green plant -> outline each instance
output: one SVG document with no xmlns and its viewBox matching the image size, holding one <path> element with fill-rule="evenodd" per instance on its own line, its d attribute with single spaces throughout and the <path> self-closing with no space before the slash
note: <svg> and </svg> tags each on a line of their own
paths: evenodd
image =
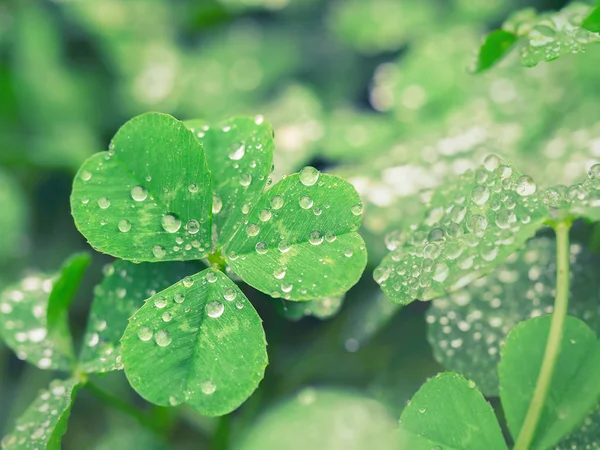
<svg viewBox="0 0 600 450">
<path fill-rule="evenodd" d="M 98 388 L 88 379 L 92 374 L 124 369 L 131 386 L 144 398 L 157 405 L 174 406 L 185 403 L 206 416 L 222 415 L 233 411 L 251 395 L 262 378 L 267 364 L 266 342 L 260 318 L 235 281 L 240 279 L 273 297 L 296 302 L 340 296 L 357 282 L 366 265 L 366 248 L 358 233 L 363 207 L 351 184 L 309 166 L 272 184 L 273 132 L 262 117 L 236 118 L 212 126 L 200 121 L 181 122 L 166 114 L 148 113 L 129 120 L 116 134 L 107 151 L 96 154 L 83 163 L 72 184 L 71 207 L 77 227 L 95 249 L 132 262 L 118 261 L 106 267 L 104 280 L 96 289 L 80 357 L 75 358 L 67 318 L 70 303 L 90 258 L 86 253 L 70 258 L 56 276 L 27 278 L 3 294 L 0 330 L 7 344 L 22 358 L 41 368 L 71 372 L 68 381 L 57 380 L 34 402 L 17 423 L 17 431 L 4 439 L 5 448 L 21 448 L 23 437 L 32 432 L 28 445 L 58 448 L 76 390 L 83 386 L 129 413 L 131 409 Z M 152 420 L 132 411 L 141 422 Z M 199 271 L 198 260 L 203 260 L 208 267 Z"/>
<path fill-rule="evenodd" d="M 478 304 L 472 306 L 469 290 L 438 302 L 428 320 L 433 337 L 432 342 L 447 365 L 466 368 L 478 381 L 468 381 L 456 374 L 445 373 L 427 382 L 413 398 L 399 420 L 401 448 L 507 448 L 492 410 L 476 387 L 479 383 L 487 395 L 500 395 L 506 420 L 517 449 L 550 448 L 574 430 L 598 404 L 600 389 L 594 377 L 600 367 L 600 343 L 586 322 L 568 316 L 571 260 L 569 234 L 572 222 L 578 218 L 598 220 L 597 204 L 600 193 L 600 165 L 591 166 L 586 181 L 569 187 L 551 187 L 538 194 L 535 181 L 493 155 L 486 158 L 484 165 L 463 175 L 460 182 L 438 188 L 431 195 L 424 221 L 391 242 L 393 249 L 373 274 L 389 299 L 404 305 L 416 300 L 429 300 L 461 289 L 495 269 L 510 257 L 511 263 L 479 284 Z M 555 297 L 551 315 L 537 316 L 549 310 L 540 302 L 549 296 L 548 290 L 530 298 L 522 280 L 517 287 L 503 287 L 510 295 L 496 288 L 516 281 L 534 263 L 541 263 L 544 272 L 556 272 Z M 548 257 L 540 259 L 541 251 L 547 252 L 548 241 L 530 240 L 529 255 L 514 254 L 543 226 L 553 227 L 556 237 L 556 268 L 549 264 Z M 584 318 L 594 324 L 597 307 L 588 301 L 573 307 Z M 498 345 L 505 339 L 499 365 L 497 355 Z M 532 307 L 540 309 L 529 320 L 514 324 L 529 317 Z M 531 277 L 536 281 L 540 275 L 539 266 Z M 469 356 L 455 356 L 462 347 Z M 498 378 L 493 376 L 498 363 Z M 522 304 L 527 299 L 535 302 Z"/>
</svg>

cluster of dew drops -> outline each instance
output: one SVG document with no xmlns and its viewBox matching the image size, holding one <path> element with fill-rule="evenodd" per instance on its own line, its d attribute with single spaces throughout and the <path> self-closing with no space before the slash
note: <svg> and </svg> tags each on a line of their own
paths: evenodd
<svg viewBox="0 0 600 450">
<path fill-rule="evenodd" d="M 185 313 L 191 312 L 191 307 L 185 306 L 186 294 L 179 291 L 170 296 L 163 294 L 156 295 L 151 299 L 153 307 L 159 310 L 164 310 L 160 318 L 162 325 L 154 329 L 147 325 L 140 326 L 137 330 L 137 337 L 144 342 L 151 342 L 160 347 L 169 347 L 173 341 L 173 337 L 165 325 L 178 318 L 175 311 L 180 309 Z M 238 298 L 237 293 L 233 288 L 226 288 L 219 297 L 211 300 L 204 305 L 204 312 L 208 318 L 212 320 L 220 318 L 225 312 L 225 302 L 235 302 L 236 309 L 244 309 L 244 303 Z M 201 283 L 206 284 L 211 284 L 216 282 L 218 278 L 217 274 L 211 270 L 201 279 Z M 216 387 L 212 381 L 208 380 L 202 384 L 202 392 L 209 395 L 215 391 Z M 193 277 L 187 276 L 181 282 L 182 286 L 187 289 L 191 288 L 195 282 Z M 185 321 L 185 317 L 181 320 Z"/>
<path fill-rule="evenodd" d="M 449 193 L 454 195 L 447 205 L 435 205 L 428 210 L 424 224 L 413 226 L 407 235 L 395 231 L 386 236 L 386 244 L 391 252 L 389 258 L 374 271 L 376 282 L 383 286 L 390 284 L 393 291 L 406 293 L 415 298 L 432 287 L 433 283 L 443 283 L 450 277 L 453 265 L 458 268 L 458 272 L 476 270 L 482 265 L 495 260 L 501 248 L 514 243 L 514 234 L 523 226 L 529 223 L 538 209 L 538 199 L 533 195 L 538 187 L 529 176 L 516 173 L 511 166 L 505 165 L 496 155 L 490 155 L 485 159 L 483 167 L 465 172 Z M 456 285 L 464 285 L 466 280 L 458 279 Z"/>
<path fill-rule="evenodd" d="M 547 17 L 532 24 L 526 20 L 507 24 L 509 31 L 513 31 L 518 35 L 527 37 L 528 45 L 521 47 L 521 56 L 528 65 L 534 65 L 542 59 L 549 60 L 555 59 L 565 52 L 578 53 L 585 51 L 585 45 L 599 41 L 600 35 L 580 27 L 589 10 L 589 6 L 581 4 L 571 4 L 558 13 L 552 13 L 553 17 Z"/>
</svg>

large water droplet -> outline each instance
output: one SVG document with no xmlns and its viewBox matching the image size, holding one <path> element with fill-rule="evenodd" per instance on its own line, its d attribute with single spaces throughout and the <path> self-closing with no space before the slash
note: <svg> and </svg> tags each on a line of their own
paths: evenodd
<svg viewBox="0 0 600 450">
<path fill-rule="evenodd" d="M 301 170 L 299 174 L 299 178 L 301 183 L 306 186 L 310 186 L 314 185 L 317 181 L 319 177 L 319 171 L 315 168 L 310 166 L 306 166 Z"/>
<path fill-rule="evenodd" d="M 244 143 L 242 142 L 236 142 L 232 144 L 231 144 L 229 148 L 229 158 L 232 160 L 240 160 L 245 154 L 246 147 Z"/>
<path fill-rule="evenodd" d="M 313 205 L 313 201 L 311 197 L 309 196 L 304 196 L 300 198 L 299 203 L 300 207 L 304 209 L 308 209 L 312 207 Z"/>
<path fill-rule="evenodd" d="M 258 254 L 263 254 L 267 253 L 268 249 L 268 245 L 264 242 L 259 242 L 255 245 L 255 249 Z"/>
<path fill-rule="evenodd" d="M 193 219 L 188 221 L 186 225 L 186 229 L 188 233 L 193 235 L 198 233 L 200 229 L 200 225 L 198 221 Z"/>
<path fill-rule="evenodd" d="M 157 245 L 153 247 L 153 255 L 157 258 L 162 258 L 166 255 L 166 251 L 163 246 Z"/>
<path fill-rule="evenodd" d="M 534 194 L 536 190 L 536 185 L 532 178 L 526 175 L 523 175 L 517 179 L 515 190 L 519 196 L 528 196 Z"/>
<path fill-rule="evenodd" d="M 237 294 L 236 293 L 234 289 L 229 288 L 225 290 L 223 294 L 225 300 L 230 301 L 234 300 L 235 299 Z"/>
<path fill-rule="evenodd" d="M 159 296 L 154 299 L 154 306 L 160 309 L 164 308 L 166 306 L 167 302 L 166 298 L 162 296 Z"/>
<path fill-rule="evenodd" d="M 144 187 L 140 186 L 134 186 L 131 190 L 131 196 L 133 200 L 140 202 L 146 200 L 147 196 L 148 196 L 148 192 Z"/>
<path fill-rule="evenodd" d="M 214 393 L 216 389 L 216 386 L 212 381 L 209 380 L 205 381 L 201 384 L 201 391 L 206 395 L 210 395 Z"/>
<path fill-rule="evenodd" d="M 310 244 L 315 245 L 320 245 L 323 241 L 324 237 L 320 231 L 314 230 L 309 235 L 309 240 Z"/>
<path fill-rule="evenodd" d="M 207 282 L 212 283 L 216 282 L 217 278 L 217 274 L 215 272 L 211 271 L 210 271 L 206 274 L 206 278 L 205 276 Z"/>
<path fill-rule="evenodd" d="M 260 232 L 260 228 L 257 224 L 251 223 L 246 226 L 246 232 L 248 236 L 256 236 Z"/>
<path fill-rule="evenodd" d="M 194 280 L 191 276 L 187 276 L 183 278 L 182 282 L 184 286 L 184 287 L 189 288 L 193 286 L 194 284 Z"/>
<path fill-rule="evenodd" d="M 213 195 L 212 212 L 213 214 L 217 214 L 221 211 L 223 204 L 221 199 L 217 195 Z"/>
<path fill-rule="evenodd" d="M 287 241 L 286 240 L 282 240 L 278 245 L 279 252 L 286 253 L 291 249 L 291 244 Z"/>
<path fill-rule="evenodd" d="M 159 330 L 155 335 L 154 339 L 155 339 L 156 344 L 160 346 L 161 347 L 166 347 L 172 342 L 172 338 L 168 331 L 166 330 Z"/>
<path fill-rule="evenodd" d="M 270 201 L 271 205 L 272 208 L 276 210 L 280 209 L 284 204 L 284 200 L 282 196 L 277 195 L 273 197 L 272 197 Z"/>
<path fill-rule="evenodd" d="M 122 232 L 128 232 L 131 228 L 131 224 L 129 221 L 125 220 L 120 220 L 118 223 L 118 229 Z"/>
<path fill-rule="evenodd" d="M 270 220 L 272 216 L 272 215 L 271 211 L 267 209 L 264 209 L 259 212 L 259 218 L 262 222 L 266 222 Z"/>
<path fill-rule="evenodd" d="M 170 233 L 174 233 L 178 231 L 181 227 L 182 222 L 178 217 L 173 214 L 167 214 L 162 217 L 161 223 L 164 230 Z"/>
<path fill-rule="evenodd" d="M 153 333 L 152 329 L 146 326 L 144 326 L 139 328 L 137 334 L 140 340 L 145 341 L 147 341 L 151 339 L 153 335 Z"/>
<path fill-rule="evenodd" d="M 207 303 L 206 307 L 205 307 L 207 315 L 212 318 L 216 318 L 220 317 L 223 313 L 225 308 L 223 304 L 217 301 L 212 301 L 208 303 Z"/>
<path fill-rule="evenodd" d="M 92 175 L 92 173 L 86 170 L 82 170 L 80 174 L 80 176 L 83 181 L 87 181 L 91 179 Z"/>
<path fill-rule="evenodd" d="M 110 205 L 111 204 L 110 200 L 105 197 L 100 197 L 97 202 L 99 207 L 102 209 L 107 209 Z"/>
</svg>

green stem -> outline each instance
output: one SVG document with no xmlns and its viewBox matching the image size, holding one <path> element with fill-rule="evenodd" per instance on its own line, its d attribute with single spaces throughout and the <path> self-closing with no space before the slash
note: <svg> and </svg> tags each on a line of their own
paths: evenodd
<svg viewBox="0 0 600 450">
<path fill-rule="evenodd" d="M 525 450 L 529 449 L 534 437 L 551 382 L 560 350 L 564 325 L 567 314 L 569 295 L 570 267 L 569 236 L 570 222 L 558 222 L 555 226 L 557 249 L 557 260 L 556 293 L 552 318 L 544 356 L 532 398 L 524 421 L 515 444 L 514 450 Z"/>
<path fill-rule="evenodd" d="M 115 396 L 103 390 L 91 382 L 89 381 L 84 385 L 90 393 L 107 405 L 132 417 L 138 421 L 143 426 L 159 434 L 163 434 L 164 428 L 151 416 L 144 413 L 128 403 Z"/>
</svg>

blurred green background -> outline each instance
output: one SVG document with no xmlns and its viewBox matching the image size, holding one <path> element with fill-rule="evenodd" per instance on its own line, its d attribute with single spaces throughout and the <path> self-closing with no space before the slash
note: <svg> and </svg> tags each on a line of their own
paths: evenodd
<svg viewBox="0 0 600 450">
<path fill-rule="evenodd" d="M 257 429 L 279 429 L 277 404 L 286 400 L 323 405 L 324 420 L 355 408 L 358 413 L 337 423 L 339 436 L 352 429 L 350 441 L 357 445 L 379 427 L 359 418 L 380 416 L 396 420 L 407 400 L 427 377 L 440 371 L 426 339 L 425 303 L 414 303 L 400 312 L 382 297 L 370 274 L 386 250 L 393 247 L 398 235 L 388 231 L 401 229 L 422 212 L 421 190 L 431 188 L 478 164 L 490 152 L 504 155 L 537 180 L 555 185 L 581 179 L 591 161 L 600 157 L 599 71 L 600 46 L 527 70 L 512 56 L 482 76 L 468 72 L 485 33 L 499 26 L 511 12 L 530 5 L 541 11 L 563 7 L 563 0 L 179 0 L 53 0 L 10 0 L 0 2 L 0 287 L 35 270 L 53 272 L 71 252 L 89 248 L 74 226 L 68 204 L 72 177 L 85 158 L 104 149 L 120 125 L 133 116 L 150 110 L 169 113 L 180 119 L 203 118 L 214 121 L 234 115 L 261 114 L 274 125 L 276 142 L 274 179 L 308 164 L 343 176 L 355 184 L 365 203 L 363 234 L 368 244 L 370 264 L 361 282 L 347 294 L 338 312 L 339 298 L 308 304 L 285 304 L 244 287 L 265 323 L 270 363 L 260 388 L 236 413 L 221 419 L 206 419 L 187 409 L 157 410 L 168 426 L 159 436 L 82 392 L 76 403 L 62 447 L 69 449 L 157 449 L 236 449 L 245 440 L 250 450 Z M 9 430 L 18 416 L 53 375 L 21 362 L 0 343 L 0 436 Z M 101 267 L 111 259 L 96 253 L 70 315 L 76 335 L 82 335 L 94 287 L 102 277 Z M 102 377 L 98 382 L 142 409 L 151 409 L 128 386 L 122 371 Z M 293 434 L 309 430 L 319 437 L 318 413 L 312 421 L 282 434 L 280 448 L 293 448 Z M 285 409 L 281 416 L 304 421 Z M 339 447 L 321 442 L 323 450 Z M 353 448 L 342 439 L 339 448 Z"/>
</svg>

